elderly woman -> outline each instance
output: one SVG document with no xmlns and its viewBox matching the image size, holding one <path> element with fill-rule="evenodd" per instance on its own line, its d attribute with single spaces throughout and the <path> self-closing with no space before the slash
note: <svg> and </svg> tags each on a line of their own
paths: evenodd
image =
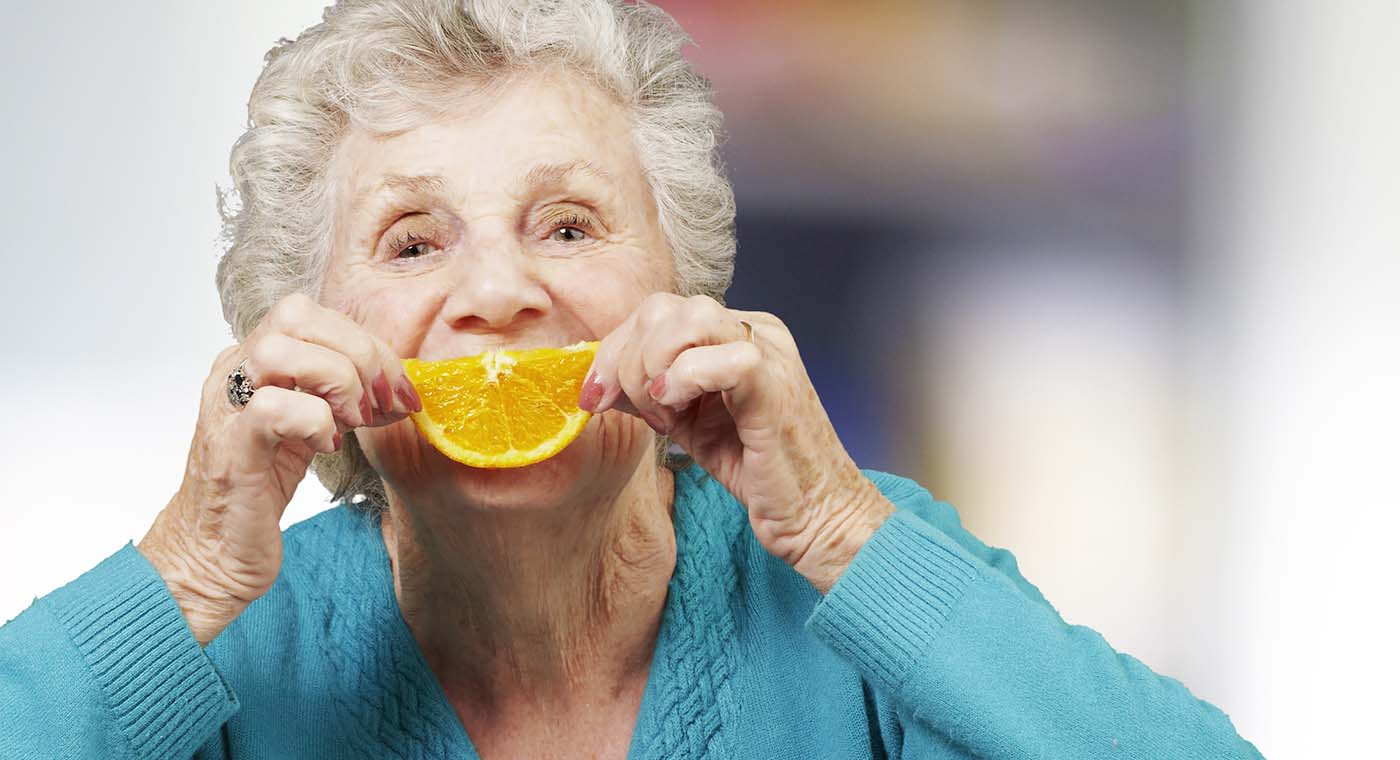
<svg viewBox="0 0 1400 760">
<path fill-rule="evenodd" d="M 250 127 L 231 152 L 237 195 L 217 284 L 238 344 L 219 355 L 208 378 L 183 483 L 138 546 L 127 546 L 0 629 L 0 754 L 6 757 L 201 758 L 386 757 L 922 758 L 1255 757 L 1224 714 L 1082 628 L 1066 625 L 1003 551 L 988 548 L 961 528 L 955 512 L 906 479 L 859 470 L 837 439 L 784 324 L 771 315 L 722 307 L 734 255 L 732 195 L 715 152 L 720 122 L 704 81 L 681 58 L 683 35 L 659 9 L 594 0 L 541 3 L 359 0 L 332 7 L 323 22 L 273 51 L 249 101 Z M 438 453 L 405 417 L 421 404 L 400 360 L 602 340 L 578 404 L 597 415 L 562 454 L 522 469 L 471 469 Z M 346 503 L 280 533 L 279 517 L 309 467 Z M 673 441 L 689 458 L 665 456 Z"/>
</svg>

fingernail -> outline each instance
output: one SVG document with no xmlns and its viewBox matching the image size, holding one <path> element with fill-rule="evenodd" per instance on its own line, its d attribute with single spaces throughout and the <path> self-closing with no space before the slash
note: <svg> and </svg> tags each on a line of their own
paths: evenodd
<svg viewBox="0 0 1400 760">
<path fill-rule="evenodd" d="M 359 408 L 361 416 L 361 426 L 371 425 L 372 421 L 372 408 L 369 393 L 364 393 L 360 401 Z"/>
<path fill-rule="evenodd" d="M 586 411 L 595 411 L 605 392 L 605 388 L 597 379 L 596 374 L 590 372 L 582 388 L 578 404 L 579 408 Z"/>
<path fill-rule="evenodd" d="M 639 410 L 639 414 L 643 420 L 647 424 L 658 434 L 665 435 L 666 431 L 665 425 L 663 421 L 651 413 Z"/>
<path fill-rule="evenodd" d="M 422 412 L 422 407 L 421 400 L 416 392 L 407 376 L 403 376 L 396 386 L 395 393 L 398 398 L 408 410 L 415 412 Z"/>
<path fill-rule="evenodd" d="M 652 398 L 659 401 L 665 392 L 666 386 L 666 373 L 664 372 L 651 381 L 648 391 Z"/>
<path fill-rule="evenodd" d="M 341 450 L 342 446 L 342 433 L 338 431 L 333 434 L 333 449 L 337 452 Z"/>
<path fill-rule="evenodd" d="M 378 409 L 383 412 L 388 412 L 392 411 L 393 403 L 393 396 L 385 373 L 381 371 L 372 384 L 374 394 Z"/>
</svg>

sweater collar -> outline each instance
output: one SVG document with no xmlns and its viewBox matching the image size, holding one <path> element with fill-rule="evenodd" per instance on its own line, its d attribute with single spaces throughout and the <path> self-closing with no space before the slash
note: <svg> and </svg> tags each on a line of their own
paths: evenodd
<svg viewBox="0 0 1400 760">
<path fill-rule="evenodd" d="M 674 512 L 677 558 L 629 754 L 633 760 L 656 758 L 732 758 L 732 731 L 739 709 L 729 684 L 735 656 L 736 548 L 747 524 L 743 508 L 698 466 L 676 472 Z M 400 613 L 395 597 L 389 560 L 376 516 L 341 504 L 336 519 L 344 534 L 330 545 L 321 577 L 328 579 L 320 598 L 326 627 L 321 653 L 338 677 L 332 693 L 336 708 L 353 717 L 354 736 L 346 738 L 365 757 L 479 757 Z"/>
</svg>

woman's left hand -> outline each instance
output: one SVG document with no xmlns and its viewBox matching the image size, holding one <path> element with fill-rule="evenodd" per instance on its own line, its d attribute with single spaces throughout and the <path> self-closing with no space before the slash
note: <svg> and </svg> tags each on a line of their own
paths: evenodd
<svg viewBox="0 0 1400 760">
<path fill-rule="evenodd" d="M 841 444 L 802 364 L 794 339 L 784 324 L 770 313 L 728 310 L 710 297 L 657 293 L 646 298 L 623 323 L 602 340 L 580 398 L 580 407 L 599 413 L 612 408 L 639 416 L 658 433 L 667 435 L 746 506 L 755 536 L 770 553 L 784 560 L 825 594 L 894 507 L 862 473 Z"/>
</svg>

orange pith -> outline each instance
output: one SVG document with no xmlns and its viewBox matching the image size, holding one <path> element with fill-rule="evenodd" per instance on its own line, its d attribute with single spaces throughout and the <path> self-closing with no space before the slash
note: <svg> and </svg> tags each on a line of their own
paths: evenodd
<svg viewBox="0 0 1400 760">
<path fill-rule="evenodd" d="M 403 364 L 422 401 L 423 411 L 411 415 L 420 432 L 444 455 L 466 465 L 484 468 L 519 467 L 539 462 L 560 452 L 579 435 L 592 414 L 577 407 L 580 390 L 597 348 L 597 341 L 564 347 L 514 351 L 490 351 L 480 355 L 435 361 L 408 359 Z"/>
</svg>

